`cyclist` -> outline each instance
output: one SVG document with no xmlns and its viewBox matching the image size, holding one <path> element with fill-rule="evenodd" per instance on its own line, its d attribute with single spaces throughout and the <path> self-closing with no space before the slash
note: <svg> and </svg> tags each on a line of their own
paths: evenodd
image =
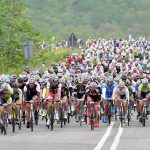
<svg viewBox="0 0 150 150">
<path fill-rule="evenodd" d="M 83 101 L 85 97 L 86 87 L 84 84 L 84 79 L 82 79 L 82 76 L 81 78 L 77 80 L 76 86 L 74 90 L 74 94 L 76 95 L 74 95 L 77 100 L 79 99 L 83 99 Z M 78 117 L 80 110 L 80 102 L 76 102 L 76 121 L 77 123 L 79 118 Z"/>
<path fill-rule="evenodd" d="M 91 101 L 94 102 L 95 117 L 95 127 L 99 127 L 98 116 L 98 103 L 100 102 L 101 98 L 102 90 L 101 92 L 98 86 L 95 82 L 90 82 L 88 86 L 87 87 L 86 93 L 87 99 L 87 110 L 88 108 L 87 113 L 88 120 L 89 118 L 91 113 L 90 110 L 91 106 L 90 103 Z M 89 123 L 90 125 L 90 121 L 89 119 Z"/>
<path fill-rule="evenodd" d="M 63 100 L 64 110 L 64 119 L 67 119 L 67 111 L 69 96 L 69 88 L 67 87 L 67 83 L 65 79 L 61 78 L 63 79 L 60 79 L 61 89 L 61 99 Z"/>
<path fill-rule="evenodd" d="M 124 115 L 126 115 L 127 109 L 127 103 L 129 100 L 129 91 L 127 87 L 126 87 L 124 82 L 122 81 L 120 81 L 118 85 L 117 85 L 113 91 L 113 97 L 112 95 L 113 99 L 114 101 L 115 99 L 115 105 L 117 109 L 117 113 L 119 113 L 120 99 L 124 100 L 123 101 L 123 111 Z"/>
<path fill-rule="evenodd" d="M 138 92 L 138 96 L 140 100 L 139 99 L 138 106 L 138 116 L 140 116 L 142 112 L 143 106 L 143 101 L 142 101 L 145 97 L 148 101 L 148 103 L 147 104 L 149 109 L 149 106 L 150 102 L 149 104 L 150 98 L 150 83 L 149 83 L 147 78 L 143 78 L 145 79 L 142 79 L 142 82 L 139 87 Z"/>
<path fill-rule="evenodd" d="M 113 81 L 113 77 L 112 76 L 108 76 L 107 81 L 104 85 L 103 89 L 104 101 L 105 99 L 104 104 L 104 123 L 107 123 L 108 119 L 108 115 L 107 117 L 108 111 L 108 101 L 112 100 L 112 97 L 113 91 L 117 84 Z M 114 107 L 112 107 L 112 111 L 114 112 L 115 111 Z M 113 103 L 112 104 L 113 106 Z"/>
<path fill-rule="evenodd" d="M 15 83 L 12 84 L 13 94 L 12 96 L 13 102 L 14 103 L 16 104 L 16 123 L 18 123 L 18 119 L 19 109 L 19 105 L 22 105 L 22 98 L 23 98 L 21 89 L 17 87 L 19 86 Z"/>
<path fill-rule="evenodd" d="M 12 97 L 13 91 L 9 84 L 7 83 L 3 83 L 1 86 L 1 104 L 2 106 L 5 102 L 7 104 L 8 118 L 9 124 L 11 124 L 12 114 Z M 1 108 L 1 113 L 3 110 L 3 108 Z"/>
<path fill-rule="evenodd" d="M 55 105 L 56 113 L 56 119 L 59 124 L 59 104 L 61 97 L 61 84 L 59 83 L 59 79 L 56 75 L 52 80 L 51 79 L 47 85 L 47 90 L 46 99 L 48 100 L 47 109 L 48 116 L 50 115 L 52 106 L 53 105 L 52 101 L 56 101 L 56 107 Z M 47 124 L 48 126 L 50 122 L 49 118 L 48 117 Z"/>
<path fill-rule="evenodd" d="M 30 128 L 30 122 L 29 124 L 30 118 L 30 100 L 32 100 L 36 102 L 40 100 L 40 85 L 36 82 L 35 81 L 32 77 L 24 88 L 24 94 L 25 110 L 25 114 L 27 122 L 27 123 L 26 127 L 29 128 Z M 35 106 L 35 110 L 37 110 L 37 106 Z"/>
</svg>

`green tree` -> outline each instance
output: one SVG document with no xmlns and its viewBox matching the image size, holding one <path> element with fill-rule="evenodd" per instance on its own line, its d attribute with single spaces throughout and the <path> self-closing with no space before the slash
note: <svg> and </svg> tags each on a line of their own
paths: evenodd
<svg viewBox="0 0 150 150">
<path fill-rule="evenodd" d="M 28 17 L 26 13 L 27 7 L 19 0 L 0 0 L 0 36 L 1 40 L 0 47 L 1 60 L 2 62 L 0 67 L 2 72 L 7 70 L 3 70 L 3 65 L 7 66 L 8 71 L 12 72 L 11 71 L 10 68 L 15 66 L 18 65 L 18 66 L 24 63 L 23 50 L 23 42 L 27 40 L 32 40 L 34 36 L 33 28 L 31 24 L 31 22 L 29 16 Z"/>
</svg>

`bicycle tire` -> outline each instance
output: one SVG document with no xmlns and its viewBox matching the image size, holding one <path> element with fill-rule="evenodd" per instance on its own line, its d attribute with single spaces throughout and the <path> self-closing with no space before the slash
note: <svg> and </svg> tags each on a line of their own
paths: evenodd
<svg viewBox="0 0 150 150">
<path fill-rule="evenodd" d="M 4 128 L 4 132 L 3 130 L 5 136 L 6 134 L 7 136 L 7 130 L 5 126 Z"/>
<path fill-rule="evenodd" d="M 128 106 L 128 127 L 130 124 L 130 106 Z"/>
<path fill-rule="evenodd" d="M 93 109 L 95 108 L 92 108 L 91 115 L 91 130 L 94 130 L 94 110 Z"/>
<path fill-rule="evenodd" d="M 67 121 L 69 125 L 70 122 L 70 113 L 68 113 L 67 116 Z"/>
<path fill-rule="evenodd" d="M 38 124 L 38 117 L 39 119 L 38 115 L 38 111 L 36 109 L 34 115 L 35 123 L 36 127 Z"/>
<path fill-rule="evenodd" d="M 23 109 L 23 117 L 22 115 L 23 121 L 24 126 L 25 124 L 25 111 Z"/>
<path fill-rule="evenodd" d="M 115 121 L 117 121 L 117 109 L 115 107 Z"/>
<path fill-rule="evenodd" d="M 109 103 L 108 108 L 108 122 L 110 126 L 111 123 L 111 105 Z"/>
<path fill-rule="evenodd" d="M 21 129 L 21 113 L 22 109 L 20 107 L 19 109 L 19 124 L 18 125 L 20 131 Z"/>
<path fill-rule="evenodd" d="M 144 117 L 142 120 L 143 127 L 145 127 L 145 125 L 146 119 Z"/>
<path fill-rule="evenodd" d="M 12 132 L 15 133 L 15 121 L 13 119 L 12 124 Z"/>
<path fill-rule="evenodd" d="M 122 108 L 121 106 L 120 117 L 121 127 L 123 127 L 123 113 Z"/>
<path fill-rule="evenodd" d="M 60 121 L 61 129 L 63 127 L 63 123 L 64 119 L 63 118 L 63 108 L 61 106 L 60 111 Z"/>
<path fill-rule="evenodd" d="M 31 110 L 31 115 L 30 122 L 31 132 L 33 132 L 33 112 Z"/>
<path fill-rule="evenodd" d="M 54 128 L 54 108 L 52 106 L 51 113 L 50 120 L 51 132 Z"/>
</svg>

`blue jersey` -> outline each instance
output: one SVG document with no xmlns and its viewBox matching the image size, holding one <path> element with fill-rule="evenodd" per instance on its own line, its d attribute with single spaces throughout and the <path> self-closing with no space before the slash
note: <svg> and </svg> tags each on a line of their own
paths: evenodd
<svg viewBox="0 0 150 150">
<path fill-rule="evenodd" d="M 106 101 L 107 99 L 112 97 L 113 91 L 116 86 L 116 83 L 114 81 L 111 86 L 107 83 L 105 83 L 104 88 L 106 89 L 105 96 Z"/>
</svg>

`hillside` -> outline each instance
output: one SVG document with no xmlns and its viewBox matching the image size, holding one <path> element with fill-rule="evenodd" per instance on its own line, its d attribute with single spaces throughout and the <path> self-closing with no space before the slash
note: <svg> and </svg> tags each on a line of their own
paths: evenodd
<svg viewBox="0 0 150 150">
<path fill-rule="evenodd" d="M 33 20 L 34 25 L 36 26 L 37 30 L 41 31 L 45 33 L 50 30 L 59 38 L 67 38 L 70 33 L 73 32 L 78 36 L 85 38 L 96 36 L 99 36 L 107 38 L 113 37 L 126 36 L 130 33 L 135 36 L 139 36 L 143 35 L 145 36 L 149 36 L 150 30 L 149 23 L 150 25 L 150 10 L 149 8 L 150 4 L 150 0 L 92 0 L 24 0 L 29 8 L 29 12 Z"/>
</svg>

